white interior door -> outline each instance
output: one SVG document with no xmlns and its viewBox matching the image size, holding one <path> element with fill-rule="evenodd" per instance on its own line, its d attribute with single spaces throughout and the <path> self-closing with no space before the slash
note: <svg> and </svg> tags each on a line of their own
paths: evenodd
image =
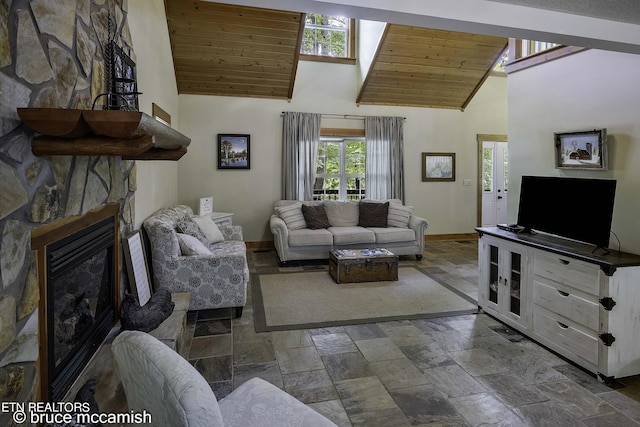
<svg viewBox="0 0 640 427">
<path fill-rule="evenodd" d="M 507 142 L 488 141 L 484 141 L 482 147 L 482 192 L 481 223 L 483 227 L 492 226 L 506 222 L 507 207 L 508 179 L 508 153 Z"/>
</svg>

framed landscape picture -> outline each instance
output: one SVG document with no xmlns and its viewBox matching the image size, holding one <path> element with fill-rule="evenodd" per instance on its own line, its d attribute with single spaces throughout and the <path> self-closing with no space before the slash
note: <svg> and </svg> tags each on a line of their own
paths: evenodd
<svg viewBox="0 0 640 427">
<path fill-rule="evenodd" d="M 250 134 L 218 134 L 218 145 L 217 149 L 218 155 L 218 169 L 250 169 Z"/>
<path fill-rule="evenodd" d="M 607 145 L 607 136 L 606 129 L 597 129 L 589 131 L 554 133 L 556 161 L 556 168 L 569 169 L 608 170 Z"/>
<path fill-rule="evenodd" d="M 422 182 L 437 181 L 455 181 L 455 153 L 422 153 Z"/>
</svg>

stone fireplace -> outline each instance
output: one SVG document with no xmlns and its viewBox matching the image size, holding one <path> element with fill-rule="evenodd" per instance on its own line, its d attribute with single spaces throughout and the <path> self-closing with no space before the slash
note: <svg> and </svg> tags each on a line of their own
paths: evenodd
<svg viewBox="0 0 640 427">
<path fill-rule="evenodd" d="M 42 400 L 60 401 L 91 358 L 117 320 L 119 301 L 119 203 L 112 203 L 84 214 L 34 229 L 31 236 L 32 247 L 35 251 L 39 275 L 40 303 L 40 350 L 39 354 L 40 396 Z"/>
<path fill-rule="evenodd" d="M 31 107 L 90 109 L 94 96 L 105 92 L 104 58 L 101 47 L 106 41 L 109 12 L 115 18 L 117 31 L 116 40 L 120 46 L 131 50 L 132 44 L 127 22 L 126 2 L 107 0 L 13 0 L 0 2 L 0 400 L 22 402 L 41 400 L 39 375 L 38 342 L 42 337 L 40 308 L 39 271 L 35 253 L 31 248 L 32 232 L 55 222 L 86 214 L 97 208 L 114 203 L 119 207 L 118 219 L 121 236 L 129 234 L 133 227 L 136 174 L 136 162 L 117 156 L 35 156 L 30 148 L 35 133 L 21 123 L 16 108 Z M 0 426 L 11 425 L 7 414 L 0 414 Z M 90 297 L 86 296 L 78 302 L 92 304 Z M 118 281 L 123 281 L 126 275 L 120 274 Z M 125 283 L 119 283 L 121 289 L 125 289 Z"/>
</svg>

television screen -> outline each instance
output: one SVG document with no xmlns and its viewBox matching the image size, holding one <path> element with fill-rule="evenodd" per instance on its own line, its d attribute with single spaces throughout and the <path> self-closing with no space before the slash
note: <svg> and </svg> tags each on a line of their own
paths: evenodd
<svg viewBox="0 0 640 427">
<path fill-rule="evenodd" d="M 614 204 L 616 180 L 527 176 L 523 176 L 522 180 L 517 224 L 525 229 L 525 232 L 540 231 L 595 245 L 607 249 L 609 243 Z"/>
</svg>

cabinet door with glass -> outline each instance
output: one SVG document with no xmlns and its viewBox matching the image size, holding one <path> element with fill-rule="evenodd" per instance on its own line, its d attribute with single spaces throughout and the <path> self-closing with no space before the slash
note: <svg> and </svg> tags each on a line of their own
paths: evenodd
<svg viewBox="0 0 640 427">
<path fill-rule="evenodd" d="M 512 321 L 527 328 L 530 316 L 527 301 L 526 275 L 527 271 L 527 256 L 524 250 L 519 247 L 513 246 L 503 241 L 486 236 L 480 240 L 480 258 L 479 305 L 487 312 L 511 323 Z"/>
</svg>

